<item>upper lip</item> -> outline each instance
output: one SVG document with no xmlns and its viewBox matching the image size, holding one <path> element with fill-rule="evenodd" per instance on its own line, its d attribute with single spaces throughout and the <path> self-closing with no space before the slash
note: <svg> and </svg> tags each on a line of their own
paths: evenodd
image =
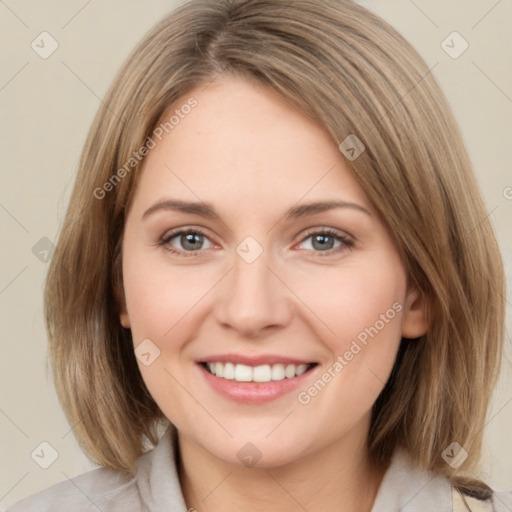
<svg viewBox="0 0 512 512">
<path fill-rule="evenodd" d="M 307 364 L 314 364 L 314 361 L 288 357 L 288 356 L 265 354 L 255 356 L 251 356 L 239 354 L 220 354 L 206 357 L 196 360 L 200 363 L 211 363 L 216 362 L 237 364 L 241 364 L 249 366 L 272 365 L 275 364 L 292 364 L 296 365 Z"/>
</svg>

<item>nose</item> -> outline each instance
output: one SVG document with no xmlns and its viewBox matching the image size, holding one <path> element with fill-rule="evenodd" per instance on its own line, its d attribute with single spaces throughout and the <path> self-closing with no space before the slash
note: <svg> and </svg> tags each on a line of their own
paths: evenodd
<svg viewBox="0 0 512 512">
<path fill-rule="evenodd" d="M 216 320 L 225 328 L 229 328 L 235 331 L 241 336 L 249 338 L 256 338 L 262 336 L 267 332 L 272 332 L 289 324 L 293 314 L 292 294 L 285 284 L 283 279 L 275 269 L 269 267 L 269 262 L 265 251 L 254 261 L 249 263 L 235 253 L 233 267 L 224 280 L 224 285 L 217 290 L 218 295 L 215 302 L 215 312 Z"/>
</svg>

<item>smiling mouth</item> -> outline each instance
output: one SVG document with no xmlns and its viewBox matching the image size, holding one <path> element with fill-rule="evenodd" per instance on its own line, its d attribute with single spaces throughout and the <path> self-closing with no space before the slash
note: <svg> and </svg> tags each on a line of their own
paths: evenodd
<svg viewBox="0 0 512 512">
<path fill-rule="evenodd" d="M 211 374 L 219 378 L 240 382 L 264 383 L 271 382 L 275 382 L 300 376 L 315 367 L 318 363 L 300 364 L 267 364 L 256 366 L 250 366 L 242 364 L 236 364 L 228 362 L 200 362 L 201 366 Z"/>
</svg>

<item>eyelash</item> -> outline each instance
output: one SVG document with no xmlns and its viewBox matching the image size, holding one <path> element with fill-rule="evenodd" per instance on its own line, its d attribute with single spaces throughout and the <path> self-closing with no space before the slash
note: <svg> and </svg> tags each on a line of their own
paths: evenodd
<svg viewBox="0 0 512 512">
<path fill-rule="evenodd" d="M 335 248 L 324 251 L 319 251 L 309 250 L 316 253 L 321 257 L 331 256 L 345 250 L 349 250 L 354 246 L 354 242 L 349 237 L 334 229 L 330 228 L 321 228 L 309 231 L 301 240 L 300 244 L 304 243 L 309 238 L 314 235 L 321 235 L 333 237 L 337 241 L 341 242 L 341 245 Z M 196 234 L 208 238 L 208 236 L 200 229 L 195 228 L 193 229 L 184 229 L 172 232 L 160 239 L 157 245 L 162 246 L 168 251 L 181 257 L 197 257 L 203 252 L 202 250 L 192 251 L 183 251 L 167 245 L 171 242 L 170 241 L 178 236 L 190 234 Z"/>
</svg>

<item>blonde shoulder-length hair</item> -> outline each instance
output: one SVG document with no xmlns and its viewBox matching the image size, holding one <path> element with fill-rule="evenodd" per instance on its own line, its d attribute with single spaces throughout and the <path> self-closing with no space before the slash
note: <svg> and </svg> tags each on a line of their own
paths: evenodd
<svg viewBox="0 0 512 512">
<path fill-rule="evenodd" d="M 403 340 L 391 377 L 374 405 L 367 447 L 374 462 L 388 462 L 397 445 L 405 448 L 417 466 L 446 475 L 455 486 L 482 498 L 491 492 L 485 484 L 469 477 L 479 464 L 485 419 L 499 371 L 504 337 L 505 293 L 503 267 L 497 243 L 458 128 L 444 96 L 423 59 L 399 33 L 374 14 L 349 0 L 222 0 L 190 0 L 161 20 L 140 42 L 119 71 L 94 120 L 79 165 L 78 174 L 47 279 L 45 294 L 45 310 L 50 359 L 59 400 L 82 449 L 94 463 L 133 474 L 146 443 L 157 444 L 164 416 L 146 388 L 137 365 L 130 331 L 120 326 L 118 292 L 122 286 L 121 245 L 125 216 L 136 188 L 142 161 L 160 121 L 170 106 L 200 85 L 206 85 L 224 72 L 270 86 L 324 126 L 337 146 L 352 134 L 366 146 L 360 157 L 347 163 L 393 233 L 411 279 L 428 299 L 431 325 L 426 335 L 416 340 Z M 454 441 L 468 452 L 467 460 L 457 469 L 446 463 L 441 454 Z"/>
</svg>

